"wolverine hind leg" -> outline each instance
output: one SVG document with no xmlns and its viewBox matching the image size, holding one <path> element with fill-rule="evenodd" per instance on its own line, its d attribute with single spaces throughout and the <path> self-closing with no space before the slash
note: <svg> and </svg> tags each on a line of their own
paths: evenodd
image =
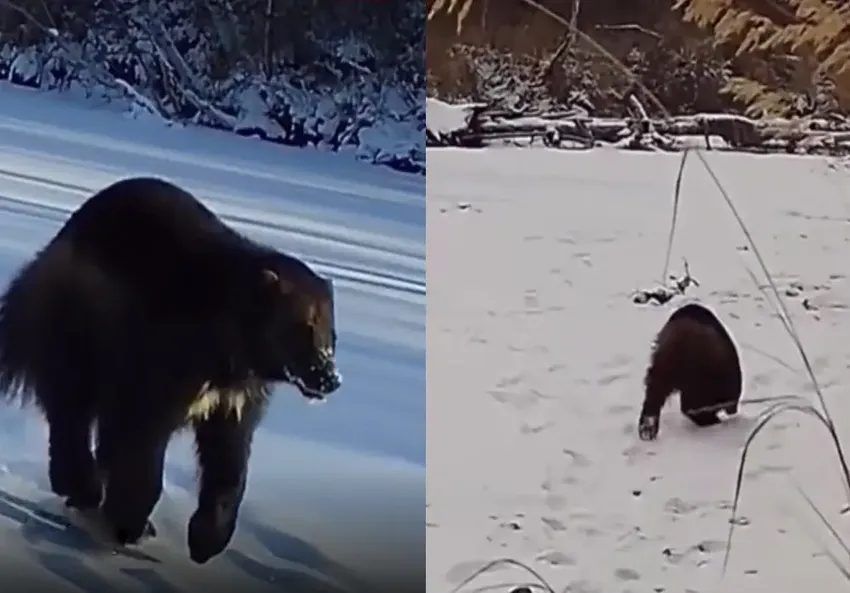
<svg viewBox="0 0 850 593">
<path fill-rule="evenodd" d="M 47 374 L 49 379 L 37 385 L 37 399 L 46 419 L 49 431 L 48 470 L 51 488 L 54 493 L 65 498 L 68 506 L 83 509 L 99 507 L 102 497 L 102 483 L 91 449 L 91 433 L 95 415 L 95 404 L 88 395 L 89 391 L 83 388 L 80 381 L 74 381 L 75 375 L 62 365 Z"/>
<path fill-rule="evenodd" d="M 91 429 L 94 417 L 88 410 L 69 410 L 63 414 L 52 411 L 46 413 L 49 429 L 49 476 L 51 488 L 55 494 L 65 497 L 67 506 L 82 509 L 97 508 L 102 500 L 102 485 L 96 463 L 91 451 Z"/>
<path fill-rule="evenodd" d="M 699 427 L 707 427 L 715 425 L 721 422 L 718 416 L 718 409 L 710 405 L 711 400 L 709 396 L 717 392 L 707 387 L 705 383 L 700 383 L 699 386 L 691 386 L 680 394 L 680 407 L 682 414 L 686 416 L 689 420 Z"/>
<path fill-rule="evenodd" d="M 49 455 L 48 468 L 51 490 L 58 495 L 66 497 L 66 505 L 83 509 L 99 507 L 102 497 L 102 481 L 92 452 L 91 433 L 97 410 L 98 383 L 91 379 L 99 376 L 99 344 L 85 309 L 73 293 L 59 287 L 39 312 L 41 319 L 35 335 L 44 337 L 28 363 L 27 374 L 32 377 L 36 401 L 43 413 L 49 429 Z"/>
<path fill-rule="evenodd" d="M 715 425 L 721 422 L 716 411 L 710 412 L 702 412 L 694 413 L 684 412 L 685 416 L 695 424 L 700 427 L 707 427 Z"/>
<path fill-rule="evenodd" d="M 113 412 L 99 419 L 98 449 L 97 454 L 105 479 L 105 495 L 102 511 L 118 542 L 123 545 L 136 543 L 143 537 L 156 536 L 156 530 L 149 518 L 161 496 L 163 485 L 165 455 L 171 432 L 170 427 L 158 424 L 144 414 L 130 414 L 125 411 Z"/>
</svg>

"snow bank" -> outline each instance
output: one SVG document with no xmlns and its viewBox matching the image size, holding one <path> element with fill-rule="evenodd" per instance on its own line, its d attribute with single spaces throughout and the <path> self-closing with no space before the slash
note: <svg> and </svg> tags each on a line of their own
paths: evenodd
<svg viewBox="0 0 850 593">
<path fill-rule="evenodd" d="M 466 104 L 450 104 L 428 96 L 426 105 L 427 113 L 427 133 L 430 139 L 438 144 L 451 144 L 453 135 L 466 130 L 474 114 L 475 110 L 485 107 L 485 104 L 474 103 Z"/>
<path fill-rule="evenodd" d="M 230 130 L 240 135 L 298 147 L 313 147 L 334 151 L 352 151 L 359 160 L 386 166 L 404 172 L 425 174 L 425 130 L 424 89 L 408 88 L 401 83 L 381 80 L 376 74 L 362 75 L 354 84 L 324 85 L 308 85 L 295 76 L 267 78 L 237 74 L 214 87 L 212 101 L 197 100 L 210 106 L 206 112 L 198 111 L 188 118 L 191 123 Z M 110 70 L 96 75 L 75 65 L 67 57 L 64 47 L 53 45 L 20 48 L 6 44 L 0 48 L 0 78 L 21 86 L 62 92 L 126 112 L 133 117 L 149 117 L 168 124 L 186 121 L 184 113 L 163 113 L 147 95 L 136 88 L 145 82 L 142 74 L 124 70 L 124 64 L 111 64 Z"/>
</svg>

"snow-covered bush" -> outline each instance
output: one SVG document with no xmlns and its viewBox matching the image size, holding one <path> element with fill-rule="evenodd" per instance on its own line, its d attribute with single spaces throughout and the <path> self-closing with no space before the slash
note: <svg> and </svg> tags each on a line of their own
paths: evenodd
<svg viewBox="0 0 850 593">
<path fill-rule="evenodd" d="M 178 121 L 214 127 L 283 144 L 333 150 L 352 150 L 360 159 L 410 172 L 425 173 L 424 14 L 413 0 L 390 3 L 346 3 L 318 0 L 308 10 L 300 3 L 283 0 L 209 0 L 205 4 L 184 0 L 161 1 L 97 0 L 91 3 L 65 2 L 51 13 L 24 18 L 20 12 L 1 7 L 0 34 L 0 76 L 17 84 L 79 94 L 139 115 L 153 115 L 165 122 Z"/>
</svg>

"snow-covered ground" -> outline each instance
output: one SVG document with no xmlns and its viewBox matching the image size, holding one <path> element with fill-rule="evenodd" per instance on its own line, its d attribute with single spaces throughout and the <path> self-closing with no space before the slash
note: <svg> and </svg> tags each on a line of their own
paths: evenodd
<svg viewBox="0 0 850 593">
<path fill-rule="evenodd" d="M 256 442 L 246 502 L 232 550 L 201 568 L 189 562 L 185 546 L 185 527 L 195 501 L 194 467 L 188 438 L 178 438 L 170 449 L 165 493 L 154 515 L 161 535 L 139 549 L 149 557 L 130 558 L 90 548 L 83 534 L 68 527 L 59 502 L 50 494 L 46 478 L 46 432 L 35 410 L 0 409 L 0 588 L 27 582 L 67 591 L 143 590 L 166 593 L 217 584 L 225 588 L 329 593 L 422 591 L 425 459 L 424 348 L 425 276 L 423 179 L 356 162 L 344 156 L 289 149 L 206 129 L 172 129 L 63 101 L 59 98 L 2 84 L 0 88 L 0 278 L 2 282 L 55 233 L 67 215 L 91 193 L 118 178 L 140 174 L 162 175 L 190 188 L 240 231 L 300 256 L 336 280 L 339 362 L 346 383 L 325 406 L 308 406 L 293 389 L 280 388 Z"/>
<path fill-rule="evenodd" d="M 637 439 L 636 426 L 651 341 L 680 299 L 662 307 L 633 305 L 631 291 L 656 286 L 663 268 L 679 155 L 596 151 L 579 153 L 538 149 L 495 148 L 475 151 L 440 149 L 428 150 L 427 270 L 428 274 L 427 381 L 428 422 L 427 577 L 429 593 L 447 593 L 485 562 L 503 557 L 516 558 L 539 570 L 557 592 L 586 593 L 844 591 L 848 585 L 823 552 L 830 536 L 795 487 L 798 483 L 845 538 L 850 538 L 850 516 L 838 514 L 846 500 L 836 457 L 824 429 L 802 415 L 782 415 L 759 434 L 750 452 L 739 513 L 747 519 L 735 531 L 726 578 L 720 579 L 740 451 L 763 405 L 744 405 L 740 417 L 715 427 L 695 431 L 671 401 L 663 412 L 659 440 L 648 444 Z M 822 159 L 708 153 L 706 157 L 734 200 L 790 310 L 842 437 L 850 440 L 850 401 L 846 394 L 850 352 L 850 263 L 850 175 Z M 701 287 L 687 291 L 716 310 L 738 343 L 744 366 L 746 399 L 793 394 L 815 399 L 792 342 L 748 273 L 764 280 L 751 250 L 708 174 L 692 156 L 686 170 L 671 272 L 682 274 L 684 256 Z M 460 589 L 510 592 L 507 584 L 531 580 L 518 569 L 505 569 Z"/>
</svg>

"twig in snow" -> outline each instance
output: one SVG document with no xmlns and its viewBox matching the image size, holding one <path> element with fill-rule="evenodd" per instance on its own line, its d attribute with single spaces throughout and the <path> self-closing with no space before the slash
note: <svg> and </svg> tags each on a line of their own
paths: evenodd
<svg viewBox="0 0 850 593">
<path fill-rule="evenodd" d="M 685 296 L 687 289 L 691 286 L 700 286 L 699 282 L 691 276 L 688 264 L 684 259 L 684 264 L 685 272 L 683 276 L 678 278 L 674 275 L 668 276 L 669 284 L 665 286 L 658 286 L 652 289 L 645 289 L 637 291 L 632 297 L 633 303 L 642 305 L 649 303 L 660 305 L 666 304 L 676 296 Z"/>
</svg>

